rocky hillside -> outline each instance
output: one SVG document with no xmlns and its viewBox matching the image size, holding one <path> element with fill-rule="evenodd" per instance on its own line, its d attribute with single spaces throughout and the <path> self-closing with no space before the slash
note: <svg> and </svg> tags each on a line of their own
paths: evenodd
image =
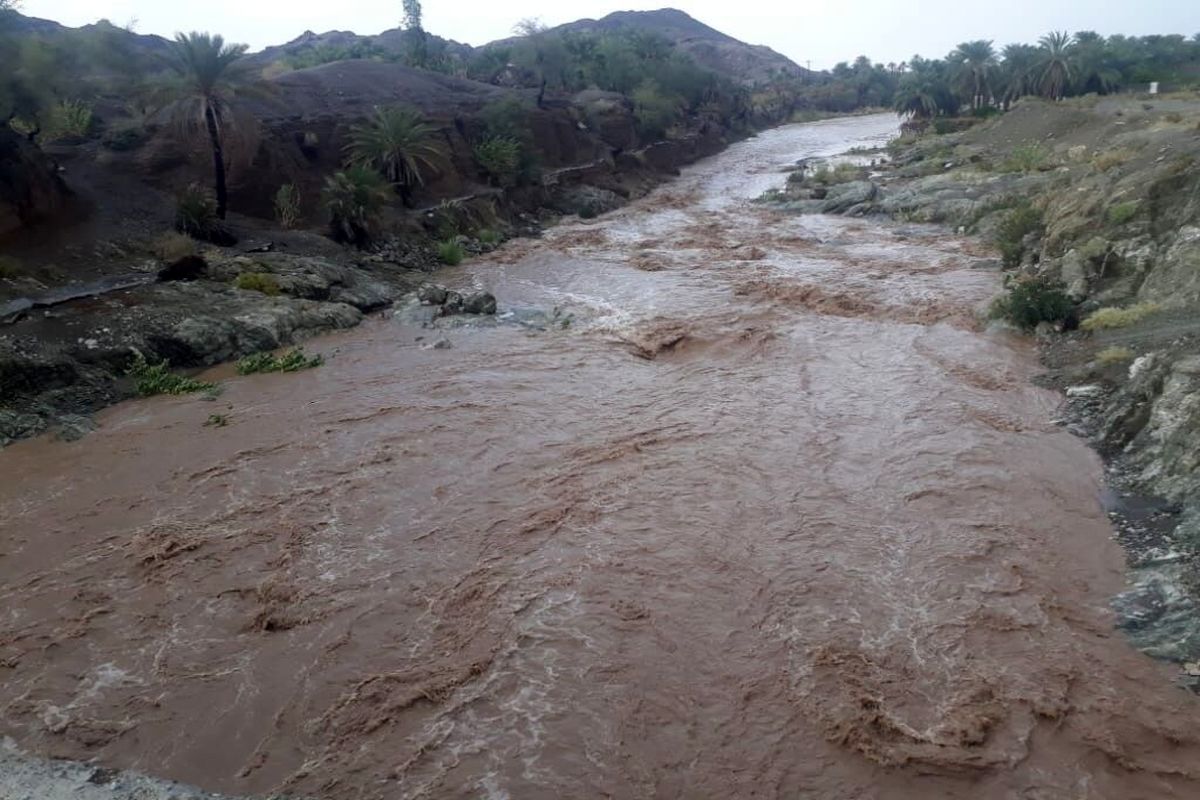
<svg viewBox="0 0 1200 800">
<path fill-rule="evenodd" d="M 761 84 L 784 78 L 798 78 L 813 74 L 788 58 L 765 46 L 744 43 L 696 20 L 683 11 L 668 8 L 654 11 L 618 11 L 597 20 L 584 19 L 554 28 L 554 32 L 607 32 L 637 30 L 661 36 L 689 55 L 701 65 L 721 75 L 748 85 Z"/>
</svg>

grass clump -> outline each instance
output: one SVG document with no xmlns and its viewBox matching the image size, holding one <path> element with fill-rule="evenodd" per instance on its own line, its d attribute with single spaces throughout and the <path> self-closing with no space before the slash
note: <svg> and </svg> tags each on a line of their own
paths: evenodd
<svg viewBox="0 0 1200 800">
<path fill-rule="evenodd" d="M 1081 328 L 1088 331 L 1092 331 L 1128 327 L 1161 310 L 1159 303 L 1147 302 L 1123 308 L 1112 307 L 1102 308 L 1094 312 L 1081 323 Z"/>
<path fill-rule="evenodd" d="M 1021 146 L 1014 149 L 1001 164 L 999 169 L 1003 172 L 1030 172 L 1040 170 L 1047 166 L 1049 155 L 1044 147 L 1034 144 Z"/>
<path fill-rule="evenodd" d="M 219 225 L 216 201 L 208 192 L 197 184 L 192 183 L 177 198 L 175 221 L 176 230 L 193 238 L 203 240 L 210 238 Z"/>
<path fill-rule="evenodd" d="M 1000 223 L 995 234 L 995 242 L 1000 251 L 1004 266 L 1010 268 L 1018 266 L 1022 261 L 1025 251 L 1025 238 L 1034 233 L 1039 234 L 1045 230 L 1042 212 L 1030 205 L 1024 204 L 1012 210 Z"/>
<path fill-rule="evenodd" d="M 1130 221 L 1137 215 L 1139 208 L 1139 202 L 1135 200 L 1131 200 L 1114 205 L 1109 208 L 1106 213 L 1107 220 L 1110 224 L 1117 225 L 1122 225 Z"/>
<path fill-rule="evenodd" d="M 866 174 L 866 169 L 850 163 L 844 162 L 831 166 L 823 163 L 811 176 L 811 181 L 824 185 L 840 184 L 863 179 Z"/>
<path fill-rule="evenodd" d="M 139 353 L 128 371 L 128 375 L 134 378 L 136 392 L 144 397 L 162 394 L 176 395 L 215 390 L 217 385 L 179 375 L 171 372 L 167 360 L 157 364 L 151 364 Z"/>
<path fill-rule="evenodd" d="M 287 183 L 280 186 L 273 198 L 273 206 L 276 219 L 282 228 L 289 229 L 295 227 L 300 217 L 300 209 L 301 201 L 299 192 L 294 184 Z"/>
<path fill-rule="evenodd" d="M 290 373 L 318 367 L 325 363 L 322 355 L 307 356 L 301 348 L 297 347 L 280 356 L 268 351 L 253 354 L 240 359 L 236 364 L 236 369 L 239 375 L 247 375 L 261 373 Z"/>
<path fill-rule="evenodd" d="M 1006 293 L 993 302 L 992 316 L 1004 319 L 1024 329 L 1032 329 L 1042 322 L 1056 322 L 1068 319 L 1074 306 L 1059 284 L 1042 277 L 1024 276 L 1010 277 L 1005 281 Z"/>
<path fill-rule="evenodd" d="M 1111 150 L 1105 151 L 1096 155 L 1091 162 L 1094 169 L 1101 172 L 1105 172 L 1129 161 L 1134 156 L 1133 152 L 1126 148 L 1118 148 Z"/>
<path fill-rule="evenodd" d="M 447 240 L 440 243 L 437 248 L 437 255 L 440 262 L 446 265 L 455 266 L 461 263 L 465 257 L 465 253 L 462 246 L 456 240 Z"/>
<path fill-rule="evenodd" d="M 479 230 L 476 234 L 476 237 L 482 244 L 490 246 L 497 246 L 503 242 L 503 237 L 498 231 L 488 228 Z"/>
<path fill-rule="evenodd" d="M 269 296 L 275 296 L 280 294 L 281 288 L 275 276 L 269 273 L 250 272 L 238 275 L 233 282 L 235 288 L 245 290 L 256 291 Z"/>
<path fill-rule="evenodd" d="M 167 231 L 155 238 L 150 244 L 150 251 L 157 260 L 169 264 L 176 262 L 185 257 L 196 255 L 198 250 L 195 240 L 190 237 L 175 231 Z"/>
<path fill-rule="evenodd" d="M 1096 356 L 1096 361 L 1099 366 L 1107 366 L 1124 363 L 1132 360 L 1135 356 L 1134 352 L 1127 347 L 1119 346 L 1110 346 L 1100 351 Z"/>
</svg>

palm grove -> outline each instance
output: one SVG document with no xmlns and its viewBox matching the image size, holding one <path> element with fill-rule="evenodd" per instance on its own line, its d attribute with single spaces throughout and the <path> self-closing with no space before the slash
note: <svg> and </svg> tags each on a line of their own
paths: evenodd
<svg viewBox="0 0 1200 800">
<path fill-rule="evenodd" d="M 531 89 L 528 101 L 516 95 L 485 108 L 471 155 L 483 179 L 501 188 L 538 180 L 538 155 L 528 135 L 527 115 L 550 95 L 597 89 L 622 94 L 631 106 L 640 139 L 650 141 L 714 120 L 736 133 L 815 111 L 836 113 L 885 106 L 922 121 L 967 111 L 985 115 L 1028 94 L 1051 98 L 1118 91 L 1158 81 L 1176 89 L 1200 84 L 1200 36 L 1102 37 L 1094 33 L 1051 33 L 1034 45 L 1013 44 L 998 52 L 991 41 L 964 42 L 943 59 L 914 58 L 906 64 L 874 64 L 864 56 L 824 73 L 773 76 L 754 85 L 735 82 L 703 68 L 666 38 L 634 28 L 601 31 L 549 30 L 532 20 L 518 24 L 515 39 L 476 49 L 459 46 L 424 31 L 420 0 L 403 0 L 401 46 L 388 48 L 375 44 L 292 49 L 273 63 L 249 68 L 245 47 L 205 33 L 179 34 L 166 48 L 149 47 L 131 32 L 106 23 L 50 36 L 16 25 L 15 0 L 0 0 L 0 63 L 13 66 L 0 77 L 0 112 L 9 128 L 35 144 L 97 137 L 113 151 L 136 146 L 164 117 L 211 154 L 211 175 L 182 193 L 176 227 L 195 238 L 220 240 L 229 203 L 227 176 L 232 150 L 256 124 L 248 99 L 270 102 L 272 79 L 290 71 L 348 59 L 383 60 L 479 81 Z M 368 241 L 382 209 L 394 200 L 410 206 L 415 190 L 447 165 L 447 146 L 439 131 L 413 109 L 380 108 L 348 131 L 344 168 L 327 178 L 321 200 L 335 239 L 361 244 Z M 282 225 L 296 224 L 304 200 L 293 185 L 283 185 L 276 194 L 276 214 Z M 93 111 L 100 106 L 110 110 L 103 120 Z"/>
</svg>

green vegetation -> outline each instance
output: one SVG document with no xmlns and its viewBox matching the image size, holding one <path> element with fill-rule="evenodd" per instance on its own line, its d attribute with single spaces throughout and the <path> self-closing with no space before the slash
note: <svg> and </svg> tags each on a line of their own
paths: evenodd
<svg viewBox="0 0 1200 800">
<path fill-rule="evenodd" d="M 1135 355 L 1133 351 L 1127 347 L 1119 346 L 1110 346 L 1097 353 L 1095 360 L 1098 365 L 1103 367 L 1118 364 L 1125 363 L 1134 359 Z"/>
<path fill-rule="evenodd" d="M 175 88 L 178 96 L 174 110 L 177 121 L 189 128 L 202 127 L 208 138 L 214 166 L 215 210 L 217 219 L 225 220 L 227 208 L 226 162 L 223 143 L 234 120 L 232 101 L 245 76 L 238 63 L 248 48 L 245 44 L 227 44 L 220 35 L 193 32 L 177 34 L 173 46 L 172 67 L 180 80 Z"/>
<path fill-rule="evenodd" d="M 356 244 L 361 247 L 368 243 L 377 224 L 379 215 L 389 198 L 388 185 L 378 171 L 358 164 L 327 178 L 322 195 L 323 202 L 329 214 L 331 234 L 339 242 Z"/>
<path fill-rule="evenodd" d="M 640 84 L 633 92 L 634 114 L 639 134 L 648 139 L 660 139 L 665 137 L 670 128 L 678 122 L 681 109 L 681 99 L 664 92 L 656 81 L 648 79 Z"/>
<path fill-rule="evenodd" d="M 461 263 L 465 257 L 465 253 L 461 245 L 456 241 L 451 239 L 439 243 L 437 250 L 437 255 L 440 262 L 450 266 L 455 266 Z"/>
<path fill-rule="evenodd" d="M 346 151 L 350 165 L 371 167 L 380 171 L 400 192 L 407 204 L 413 188 L 424 185 L 425 173 L 436 171 L 445 158 L 445 151 L 435 128 L 426 122 L 419 112 L 401 107 L 376 109 L 374 114 L 366 123 L 352 127 Z"/>
<path fill-rule="evenodd" d="M 1006 215 L 998 226 L 995 237 L 995 242 L 1001 253 L 1002 261 L 1005 267 L 1011 268 L 1020 265 L 1025 252 L 1025 241 L 1027 236 L 1034 233 L 1041 233 L 1044 229 L 1043 212 L 1026 203 L 1015 208 Z"/>
<path fill-rule="evenodd" d="M 135 388 L 138 394 L 145 397 L 161 394 L 178 395 L 197 392 L 215 390 L 215 384 L 200 381 L 170 372 L 169 364 L 166 360 L 157 364 L 151 364 L 139 353 L 127 372 L 135 381 Z"/>
<path fill-rule="evenodd" d="M 229 423 L 229 416 L 225 414 L 215 413 L 210 415 L 203 424 L 205 427 L 226 427 Z"/>
<path fill-rule="evenodd" d="M 1106 172 L 1129 161 L 1134 156 L 1133 152 L 1125 148 L 1118 148 L 1106 151 L 1099 153 L 1093 158 L 1091 163 L 1093 168 L 1100 172 Z"/>
<path fill-rule="evenodd" d="M 1017 276 L 1009 275 L 1005 282 L 1006 293 L 997 299 L 992 306 L 992 316 L 1005 319 L 1013 324 L 1026 329 L 1032 329 L 1042 322 L 1058 322 L 1066 319 L 1072 314 L 1073 304 L 1059 285 L 1043 277 Z"/>
<path fill-rule="evenodd" d="M 497 186 L 508 187 L 515 185 L 519 176 L 521 164 L 521 143 L 515 139 L 505 136 L 491 136 L 475 146 L 473 152 L 476 161 L 492 183 Z"/>
<path fill-rule="evenodd" d="M 275 217 L 280 226 L 285 229 L 294 228 L 299 219 L 301 211 L 300 207 L 301 203 L 299 191 L 294 184 L 288 183 L 280 186 L 274 195 L 273 202 Z"/>
<path fill-rule="evenodd" d="M 260 352 L 240 359 L 236 364 L 236 369 L 239 375 L 247 375 L 259 373 L 290 373 L 318 367 L 325 363 L 322 355 L 306 356 L 302 347 L 297 347 L 281 355 L 276 355 L 270 352 Z"/>
<path fill-rule="evenodd" d="M 493 246 L 500 245 L 503 241 L 503 237 L 501 233 L 493 229 L 487 228 L 479 230 L 476 234 L 476 238 L 482 243 L 486 245 Z"/>
<path fill-rule="evenodd" d="M 276 277 L 269 273 L 253 272 L 239 274 L 233 281 L 233 286 L 241 290 L 256 291 L 269 296 L 276 296 L 280 294 L 281 288 Z"/>
<path fill-rule="evenodd" d="M 94 119 L 91 105 L 81 100 L 71 99 L 63 99 L 53 105 L 49 112 L 45 128 L 42 134 L 46 142 L 72 138 L 79 139 L 85 138 L 91 133 Z"/>
<path fill-rule="evenodd" d="M 1036 144 L 1017 146 L 999 166 L 1001 172 L 1032 172 L 1040 170 L 1047 166 L 1049 155 L 1046 149 Z"/>
<path fill-rule="evenodd" d="M 1128 327 L 1161 310 L 1161 305 L 1151 302 L 1146 302 L 1123 308 L 1111 307 L 1102 308 L 1089 315 L 1080 325 L 1083 330 L 1092 331 Z"/>
<path fill-rule="evenodd" d="M 1110 224 L 1119 226 L 1131 221 L 1138 213 L 1140 206 L 1139 200 L 1131 200 L 1116 204 L 1108 208 L 1106 215 L 1106 219 Z"/>
<path fill-rule="evenodd" d="M 842 162 L 835 165 L 822 164 L 808 179 L 812 182 L 824 185 L 831 185 L 860 180 L 866 177 L 866 171 L 863 167 L 847 162 Z"/>
<path fill-rule="evenodd" d="M 198 240 L 211 240 L 220 229 L 220 222 L 217 204 L 211 195 L 197 184 L 192 183 L 177 198 L 175 221 L 176 231 Z"/>
</svg>

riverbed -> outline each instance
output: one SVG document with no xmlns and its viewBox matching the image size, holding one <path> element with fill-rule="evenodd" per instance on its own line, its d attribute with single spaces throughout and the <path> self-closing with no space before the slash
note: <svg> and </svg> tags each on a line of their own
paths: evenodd
<svg viewBox="0 0 1200 800">
<path fill-rule="evenodd" d="M 29 752 L 142 771 L 230 794 L 285 793 L 322 798 L 971 798 L 1188 798 L 1200 796 L 1197 700 L 1115 631 L 1108 600 L 1124 586 L 1124 559 L 1100 502 L 1102 468 L 1085 444 L 1053 424 L 1060 397 L 1032 385 L 1037 358 L 1026 340 L 982 326 L 979 312 L 1000 287 L 999 265 L 984 245 L 927 226 L 782 214 L 753 203 L 795 160 L 879 144 L 895 133 L 895 117 L 882 115 L 783 127 L 735 145 L 646 197 L 600 219 L 568 222 L 441 274 L 442 283 L 495 293 L 501 312 L 495 322 L 425 326 L 413 307 L 308 346 L 328 361 L 311 372 L 226 379 L 220 399 L 162 398 L 125 403 L 99 416 L 99 430 L 78 442 L 31 440 L 0 451 L 0 732 Z"/>
</svg>

